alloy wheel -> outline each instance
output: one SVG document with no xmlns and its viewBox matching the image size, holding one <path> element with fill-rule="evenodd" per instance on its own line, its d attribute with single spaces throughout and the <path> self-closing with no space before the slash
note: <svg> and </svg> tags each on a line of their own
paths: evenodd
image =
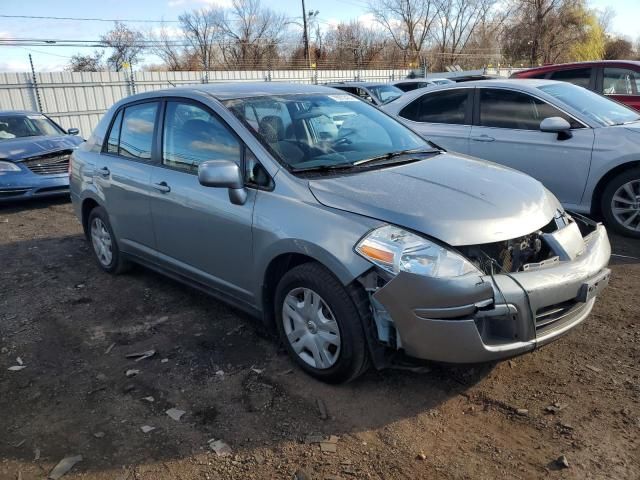
<svg viewBox="0 0 640 480">
<path fill-rule="evenodd" d="M 620 186 L 613 195 L 611 202 L 611 210 L 613 215 L 617 222 L 627 229 L 634 231 L 640 231 L 640 179 L 636 179 L 628 182 Z"/>
<path fill-rule="evenodd" d="M 327 369 L 334 365 L 338 360 L 340 354 L 341 344 L 340 329 L 333 313 L 321 296 L 311 289 L 299 287 L 292 290 L 286 295 L 283 303 L 282 318 L 286 338 L 294 351 L 303 361 L 312 367 L 319 369 Z"/>
<path fill-rule="evenodd" d="M 101 265 L 107 267 L 111 264 L 113 259 L 112 244 L 112 239 L 110 234 L 103 221 L 99 217 L 95 217 L 91 224 L 91 238 L 93 247 L 96 255 Z"/>
</svg>

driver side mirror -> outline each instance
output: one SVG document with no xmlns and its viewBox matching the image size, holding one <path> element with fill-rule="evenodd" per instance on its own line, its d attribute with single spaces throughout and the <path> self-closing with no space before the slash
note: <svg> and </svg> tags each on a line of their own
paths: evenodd
<svg viewBox="0 0 640 480">
<path fill-rule="evenodd" d="M 212 160 L 201 163 L 198 167 L 198 179 L 200 184 L 207 187 L 222 188 L 227 188 L 229 193 L 229 198 L 232 203 L 238 205 L 242 205 L 246 202 L 247 196 L 247 192 L 245 188 L 243 176 L 240 167 L 236 162 L 228 160 Z"/>
<path fill-rule="evenodd" d="M 542 132 L 557 133 L 557 140 L 566 140 L 572 138 L 571 127 L 568 121 L 560 117 L 551 117 L 543 119 L 540 125 L 540 129 Z"/>
<path fill-rule="evenodd" d="M 70 128 L 68 129 L 67 130 L 67 134 L 70 135 L 74 135 L 74 136 L 79 134 L 80 132 L 78 128 Z"/>
</svg>

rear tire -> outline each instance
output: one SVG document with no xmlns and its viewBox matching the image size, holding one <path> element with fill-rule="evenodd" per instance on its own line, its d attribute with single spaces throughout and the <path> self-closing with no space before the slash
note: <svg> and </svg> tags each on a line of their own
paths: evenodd
<svg viewBox="0 0 640 480">
<path fill-rule="evenodd" d="M 116 274 L 125 273 L 130 267 L 130 263 L 124 259 L 120 251 L 106 211 L 103 207 L 98 206 L 91 210 L 88 220 L 88 236 L 95 259 L 101 269 L 109 273 Z"/>
<path fill-rule="evenodd" d="M 622 235 L 636 238 L 640 238 L 640 168 L 633 168 L 614 177 L 606 186 L 603 192 L 600 208 L 606 225 L 611 229 Z"/>
<path fill-rule="evenodd" d="M 276 323 L 280 337 L 289 354 L 304 371 L 318 379 L 328 383 L 341 383 L 351 381 L 365 372 L 369 365 L 368 349 L 363 324 L 363 315 L 347 290 L 327 269 L 316 263 L 306 263 L 293 268 L 283 276 L 277 287 L 275 295 Z"/>
</svg>

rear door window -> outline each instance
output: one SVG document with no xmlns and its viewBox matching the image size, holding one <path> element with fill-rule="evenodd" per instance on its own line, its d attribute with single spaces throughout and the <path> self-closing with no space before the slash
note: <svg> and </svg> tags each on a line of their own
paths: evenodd
<svg viewBox="0 0 640 480">
<path fill-rule="evenodd" d="M 605 67 L 603 70 L 603 93 L 606 95 L 639 95 L 640 85 L 640 73 L 629 69 L 621 68 L 613 68 Z"/>
<path fill-rule="evenodd" d="M 125 108 L 123 116 L 120 136 L 119 141 L 118 154 L 125 157 L 143 160 L 149 160 L 151 156 L 156 115 L 158 110 L 158 102 L 151 102 L 149 103 L 137 104 Z"/>
<path fill-rule="evenodd" d="M 466 124 L 466 118 L 467 110 L 469 103 L 469 93 L 470 89 L 457 89 L 427 94 L 418 98 L 408 105 L 400 112 L 400 116 L 416 122 L 454 124 Z"/>
<path fill-rule="evenodd" d="M 573 128 L 581 128 L 580 124 L 570 117 L 548 103 L 524 93 L 501 89 L 490 89 L 482 88 L 480 93 L 479 126 L 489 127 L 526 130 L 539 130 L 541 121 L 550 117 L 561 117 L 568 121 Z"/>
<path fill-rule="evenodd" d="M 589 68 L 569 69 L 556 71 L 551 74 L 549 78 L 553 80 L 562 81 L 568 82 L 585 88 L 589 88 L 592 70 L 589 66 Z"/>
</svg>

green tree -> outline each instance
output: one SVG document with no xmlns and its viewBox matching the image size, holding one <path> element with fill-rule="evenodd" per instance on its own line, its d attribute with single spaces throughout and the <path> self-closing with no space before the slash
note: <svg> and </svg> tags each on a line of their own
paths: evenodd
<svg viewBox="0 0 640 480">
<path fill-rule="evenodd" d="M 586 12 L 584 23 L 582 27 L 583 33 L 582 39 L 571 48 L 569 55 L 570 59 L 576 61 L 601 60 L 605 53 L 606 37 L 605 32 L 596 16 L 592 13 Z"/>
</svg>

